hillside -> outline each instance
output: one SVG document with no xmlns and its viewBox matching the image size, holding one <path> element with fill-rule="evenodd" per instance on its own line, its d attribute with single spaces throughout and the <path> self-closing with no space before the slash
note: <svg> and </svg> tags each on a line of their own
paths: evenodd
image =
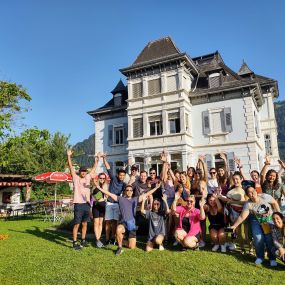
<svg viewBox="0 0 285 285">
<path fill-rule="evenodd" d="M 89 138 L 84 140 L 84 141 L 77 143 L 74 147 L 74 148 L 79 155 L 78 155 L 73 159 L 80 165 L 84 165 L 90 167 L 93 165 L 94 161 L 94 157 L 91 156 L 94 155 L 95 135 L 94 133 L 93 135 L 89 136 Z M 280 101 L 275 103 L 275 110 L 276 118 L 278 129 L 278 142 L 280 157 L 281 159 L 285 159 L 285 119 L 284 121 L 285 115 L 285 101 Z"/>
<path fill-rule="evenodd" d="M 285 117 L 285 101 L 280 101 L 275 103 L 275 112 L 278 129 L 278 144 L 280 157 L 281 159 L 285 159 Z"/>
<path fill-rule="evenodd" d="M 74 152 L 74 160 L 78 165 L 83 166 L 92 167 L 94 163 L 94 158 L 95 138 L 95 134 L 91 135 L 90 135 L 88 139 L 86 139 L 81 142 L 79 142 L 73 146 Z"/>
</svg>

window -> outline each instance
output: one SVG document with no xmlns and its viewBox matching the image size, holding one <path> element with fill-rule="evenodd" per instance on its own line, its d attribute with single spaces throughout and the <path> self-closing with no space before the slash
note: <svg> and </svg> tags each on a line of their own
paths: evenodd
<svg viewBox="0 0 285 285">
<path fill-rule="evenodd" d="M 174 112 L 176 113 L 170 113 L 168 114 L 169 130 L 170 133 L 180 133 L 181 128 L 180 127 L 180 113 L 178 112 Z"/>
<path fill-rule="evenodd" d="M 221 73 L 212 73 L 214 74 L 210 74 L 209 77 L 209 88 L 215 88 L 220 86 L 221 85 L 220 74 Z"/>
<path fill-rule="evenodd" d="M 121 127 L 115 127 L 114 130 L 114 144 L 118 145 L 119 144 L 123 144 L 124 142 L 124 129 Z"/>
<path fill-rule="evenodd" d="M 203 111 L 202 114 L 202 118 L 203 134 L 206 135 L 211 135 L 224 133 L 228 133 L 232 132 L 232 123 L 231 108 L 223 108 L 223 109 Z"/>
<path fill-rule="evenodd" d="M 172 75 L 174 76 L 168 76 L 167 79 L 167 92 L 176 91 L 178 88 L 178 79 L 177 75 Z"/>
<path fill-rule="evenodd" d="M 161 85 L 160 78 L 152 80 L 150 80 L 148 82 L 148 95 L 153 95 L 161 93 Z"/>
<path fill-rule="evenodd" d="M 143 137 L 143 118 L 137 118 L 133 120 L 133 137 L 136 138 Z"/>
<path fill-rule="evenodd" d="M 136 83 L 132 85 L 133 98 L 137 98 L 142 97 L 142 83 L 140 82 L 138 83 Z"/>
<path fill-rule="evenodd" d="M 162 119 L 161 115 L 156 115 L 158 116 L 150 116 L 149 118 L 150 132 L 150 136 L 161 135 L 162 135 L 163 131 L 162 123 Z"/>
<path fill-rule="evenodd" d="M 122 95 L 119 93 L 118 93 L 114 95 L 114 106 L 121 106 L 122 102 Z"/>
<path fill-rule="evenodd" d="M 265 134 L 264 136 L 265 148 L 266 155 L 272 155 L 271 140 L 271 138 L 269 134 Z"/>
<path fill-rule="evenodd" d="M 145 169 L 144 166 L 144 158 L 142 157 L 135 157 L 135 164 L 139 167 L 139 171 L 141 171 Z"/>
<path fill-rule="evenodd" d="M 185 128 L 186 132 L 189 132 L 189 117 L 188 113 L 185 113 Z"/>
</svg>

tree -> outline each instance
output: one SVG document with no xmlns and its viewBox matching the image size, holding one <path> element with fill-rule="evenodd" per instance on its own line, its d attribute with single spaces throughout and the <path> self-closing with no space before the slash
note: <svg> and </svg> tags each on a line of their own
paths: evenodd
<svg viewBox="0 0 285 285">
<path fill-rule="evenodd" d="M 3 81 L 0 81 L 0 138 L 2 138 L 7 132 L 11 131 L 11 125 L 16 115 L 22 112 L 27 111 L 27 108 L 23 107 L 22 104 L 23 101 L 30 101 L 31 97 L 27 93 L 25 89 L 20 85 Z"/>
</svg>

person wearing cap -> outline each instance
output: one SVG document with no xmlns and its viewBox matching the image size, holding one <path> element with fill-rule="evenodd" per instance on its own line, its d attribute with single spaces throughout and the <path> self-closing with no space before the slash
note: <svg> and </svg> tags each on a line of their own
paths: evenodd
<svg viewBox="0 0 285 285">
<path fill-rule="evenodd" d="M 116 255 L 120 255 L 123 251 L 122 249 L 124 236 L 125 235 L 128 240 L 127 245 L 128 248 L 133 249 L 136 247 L 136 230 L 137 228 L 135 218 L 137 204 L 142 202 L 144 198 L 149 196 L 155 192 L 160 186 L 160 183 L 158 183 L 155 188 L 146 193 L 139 196 L 133 197 L 133 188 L 131 185 L 127 185 L 124 190 L 123 196 L 121 196 L 114 194 L 109 191 L 102 188 L 98 186 L 97 187 L 101 192 L 110 197 L 114 201 L 118 203 L 121 213 L 118 225 L 116 229 L 116 236 L 118 244 L 118 247 L 116 251 Z"/>
<path fill-rule="evenodd" d="M 131 174 L 129 175 L 129 179 L 128 184 L 131 185 L 138 179 L 140 175 L 139 173 L 139 169 L 137 165 L 133 164 L 131 167 Z"/>
<path fill-rule="evenodd" d="M 73 153 L 72 149 L 68 149 L 67 152 L 68 164 L 73 181 L 74 189 L 73 204 L 74 202 L 74 215 L 73 238 L 73 248 L 77 250 L 82 248 L 88 246 L 88 244 L 85 239 L 86 238 L 87 224 L 90 218 L 90 186 L 91 176 L 94 175 L 98 162 L 98 158 L 95 159 L 95 162 L 90 173 L 87 173 L 87 167 L 81 166 L 79 170 L 79 175 L 77 175 L 73 167 L 72 160 L 71 158 Z M 80 224 L 82 224 L 81 240 L 80 245 L 77 241 L 78 232 Z"/>
</svg>

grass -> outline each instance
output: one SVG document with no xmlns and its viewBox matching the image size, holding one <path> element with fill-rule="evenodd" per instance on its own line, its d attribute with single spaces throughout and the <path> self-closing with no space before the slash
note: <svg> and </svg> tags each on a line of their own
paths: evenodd
<svg viewBox="0 0 285 285">
<path fill-rule="evenodd" d="M 0 240 L 0 285 L 33 284 L 130 284 L 241 284 L 284 284 L 285 266 L 280 264 L 277 268 L 272 269 L 265 265 L 261 267 L 255 266 L 253 257 L 243 256 L 238 253 L 224 254 L 211 252 L 210 248 L 196 252 L 191 251 L 183 252 L 176 251 L 172 248 L 163 252 L 156 250 L 147 254 L 144 250 L 145 245 L 144 241 L 138 242 L 138 248 L 134 250 L 125 250 L 121 256 L 114 256 L 115 245 L 102 249 L 97 249 L 92 246 L 81 251 L 74 251 L 71 247 L 70 234 L 65 234 L 54 230 L 51 223 L 45 223 L 40 219 L 23 219 L 6 221 L 0 220 L 0 234 L 9 234 L 9 238 L 5 240 Z"/>
</svg>

